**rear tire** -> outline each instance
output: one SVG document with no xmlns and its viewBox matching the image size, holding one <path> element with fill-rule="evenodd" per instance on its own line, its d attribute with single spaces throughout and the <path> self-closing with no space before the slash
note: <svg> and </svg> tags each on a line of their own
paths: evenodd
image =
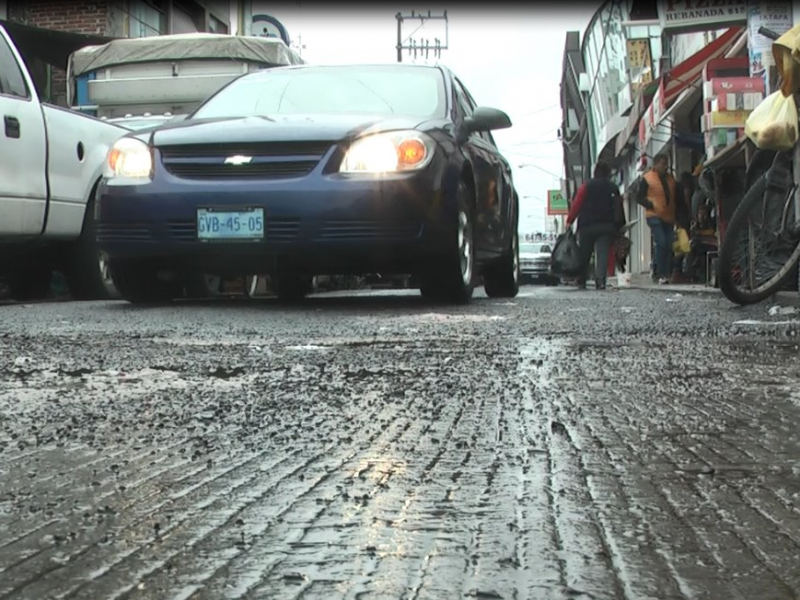
<svg viewBox="0 0 800 600">
<path fill-rule="evenodd" d="M 518 233 L 514 231 L 508 251 L 484 272 L 484 289 L 489 298 L 514 298 L 519 294 L 520 276 Z"/>
<path fill-rule="evenodd" d="M 473 225 L 472 194 L 466 182 L 462 178 L 457 187 L 457 216 L 450 232 L 448 232 L 449 247 L 440 264 L 424 275 L 420 290 L 424 299 L 453 304 L 466 304 L 470 302 L 474 289 L 474 240 Z"/>
<path fill-rule="evenodd" d="M 280 302 L 291 303 L 302 301 L 312 290 L 313 277 L 308 276 L 286 275 L 277 276 L 272 279 L 275 292 Z"/>
<path fill-rule="evenodd" d="M 52 278 L 52 269 L 45 267 L 33 267 L 22 271 L 18 271 L 11 274 L 8 278 L 7 282 L 11 298 L 18 301 L 23 302 L 47 299 L 50 295 L 50 290 Z"/>
<path fill-rule="evenodd" d="M 158 269 L 148 265 L 124 262 L 112 262 L 111 267 L 112 278 L 116 288 L 124 299 L 132 304 L 157 304 L 166 303 L 182 296 L 183 292 L 183 283 L 180 278 L 168 280 L 159 277 Z"/>
</svg>

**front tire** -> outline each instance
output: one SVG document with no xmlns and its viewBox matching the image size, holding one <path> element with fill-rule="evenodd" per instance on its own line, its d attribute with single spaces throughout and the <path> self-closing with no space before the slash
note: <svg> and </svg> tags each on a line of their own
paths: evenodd
<svg viewBox="0 0 800 600">
<path fill-rule="evenodd" d="M 455 224 L 448 235 L 449 247 L 440 264 L 424 275 L 421 287 L 422 296 L 427 299 L 452 304 L 466 304 L 470 302 L 474 289 L 474 244 L 472 198 L 472 194 L 466 181 L 460 180 L 457 190 L 457 215 Z"/>
<path fill-rule="evenodd" d="M 510 247 L 504 255 L 484 273 L 484 289 L 489 298 L 514 298 L 519 294 L 520 276 L 518 234 L 515 230 L 512 236 Z"/>
<path fill-rule="evenodd" d="M 99 249 L 97 241 L 97 227 L 95 213 L 97 198 L 96 189 L 90 197 L 85 210 L 81 234 L 70 250 L 64 275 L 71 295 L 75 300 L 101 300 L 115 297 L 119 294 L 110 277 L 107 258 Z"/>
<path fill-rule="evenodd" d="M 144 264 L 124 262 L 111 262 L 111 268 L 112 278 L 115 286 L 122 298 L 132 304 L 158 304 L 170 302 L 183 294 L 183 283 L 180 278 L 166 279 L 160 277 L 158 269 Z"/>
</svg>

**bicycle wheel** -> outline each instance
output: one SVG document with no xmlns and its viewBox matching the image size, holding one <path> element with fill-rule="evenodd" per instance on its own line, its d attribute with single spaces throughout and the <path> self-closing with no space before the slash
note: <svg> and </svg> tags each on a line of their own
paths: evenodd
<svg viewBox="0 0 800 600">
<path fill-rule="evenodd" d="M 795 275 L 800 257 L 800 245 L 796 236 L 792 232 L 796 219 L 793 200 L 794 186 L 785 192 L 777 192 L 767 188 L 770 170 L 758 178 L 746 194 L 732 216 L 718 256 L 718 279 L 720 288 L 728 299 L 740 305 L 754 304 L 763 301 L 778 291 Z"/>
</svg>

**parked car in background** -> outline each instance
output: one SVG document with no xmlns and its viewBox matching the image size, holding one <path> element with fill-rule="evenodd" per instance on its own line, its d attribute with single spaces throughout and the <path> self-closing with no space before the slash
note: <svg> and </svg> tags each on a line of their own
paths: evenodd
<svg viewBox="0 0 800 600">
<path fill-rule="evenodd" d="M 113 281 L 123 297 L 134 303 L 167 301 L 179 296 L 185 279 L 204 272 L 224 277 L 257 273 L 268 274 L 279 298 L 297 300 L 310 293 L 313 275 L 415 274 L 424 297 L 459 304 L 470 300 L 476 277 L 481 276 L 489 297 L 512 297 L 517 294 L 519 277 L 518 200 L 508 161 L 501 155 L 489 132 L 512 126 L 509 117 L 497 109 L 478 107 L 462 83 L 448 68 L 410 65 L 291 66 L 243 75 L 220 90 L 179 123 L 165 125 L 151 132 L 131 133 L 113 145 L 100 191 L 99 238 L 102 249 L 108 253 Z"/>
<path fill-rule="evenodd" d="M 538 281 L 547 285 L 554 286 L 560 284 L 560 279 L 550 272 L 550 262 L 552 251 L 552 247 L 549 243 L 535 242 L 526 242 L 520 244 L 520 263 L 521 277 L 523 281 L 530 282 Z"/>
</svg>

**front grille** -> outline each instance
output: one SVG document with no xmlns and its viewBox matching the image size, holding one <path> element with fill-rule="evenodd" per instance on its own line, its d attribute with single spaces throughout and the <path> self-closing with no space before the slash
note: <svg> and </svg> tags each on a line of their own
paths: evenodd
<svg viewBox="0 0 800 600">
<path fill-rule="evenodd" d="M 158 147 L 163 159 L 217 157 L 226 158 L 230 156 L 242 155 L 256 157 L 289 157 L 306 156 L 322 158 L 335 142 L 329 141 L 314 141 L 310 142 L 264 142 L 229 144 L 225 143 L 182 145 L 167 145 Z"/>
<path fill-rule="evenodd" d="M 171 221 L 169 224 L 169 228 L 171 239 L 176 242 L 183 243 L 192 242 L 196 241 L 196 223 L 192 221 Z"/>
<path fill-rule="evenodd" d="M 145 223 L 118 224 L 98 223 L 97 228 L 97 240 L 107 242 L 133 242 L 152 241 L 152 236 L 149 227 Z"/>
<path fill-rule="evenodd" d="M 164 163 L 166 169 L 174 176 L 187 179 L 273 179 L 297 177 L 306 175 L 312 171 L 318 162 L 312 161 L 304 161 L 300 162 L 270 162 L 242 165 L 207 164 Z"/>
<path fill-rule="evenodd" d="M 161 146 L 159 150 L 164 168 L 174 176 L 187 179 L 273 179 L 301 177 L 310 173 L 330 149 L 335 142 L 272 142 L 225 144 L 208 144 Z M 225 164 L 226 159 L 236 156 L 249 157 L 250 161 L 242 164 Z"/>
<path fill-rule="evenodd" d="M 419 223 L 391 223 L 368 221 L 328 221 L 320 230 L 317 236 L 318 240 L 326 241 L 343 240 L 404 240 L 418 238 L 421 234 L 423 226 Z"/>
<path fill-rule="evenodd" d="M 298 235 L 300 227 L 300 223 L 299 219 L 273 219 L 267 218 L 266 224 L 267 230 L 266 236 L 268 242 L 289 242 L 294 240 Z"/>
</svg>

